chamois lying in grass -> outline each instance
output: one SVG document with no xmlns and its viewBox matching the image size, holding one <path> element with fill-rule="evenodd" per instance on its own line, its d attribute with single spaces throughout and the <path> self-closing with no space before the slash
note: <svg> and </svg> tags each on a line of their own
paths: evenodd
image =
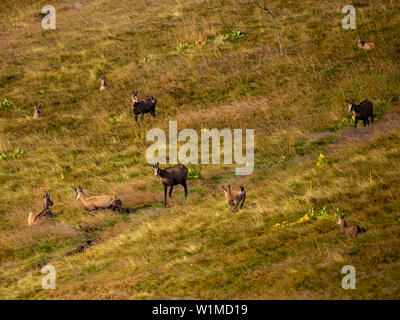
<svg viewBox="0 0 400 320">
<path fill-rule="evenodd" d="M 359 38 L 358 41 L 358 45 L 359 49 L 370 50 L 374 48 L 375 48 L 375 44 L 372 42 L 365 42 L 365 40 L 361 38 Z"/>
<path fill-rule="evenodd" d="M 50 191 L 48 191 L 43 194 L 43 210 L 38 213 L 34 214 L 33 212 L 30 212 L 28 216 L 28 225 L 30 226 L 34 224 L 38 224 L 40 223 L 47 218 L 52 218 L 56 216 L 49 210 L 49 207 L 54 205 L 50 198 Z"/>
<path fill-rule="evenodd" d="M 365 229 L 359 227 L 358 225 L 348 226 L 347 225 L 344 218 L 344 215 L 338 214 L 338 217 L 337 224 L 340 225 L 342 237 L 354 237 L 359 234 L 365 232 Z"/>
<path fill-rule="evenodd" d="M 240 202 L 241 202 L 240 210 L 241 208 L 242 210 L 246 195 L 244 187 L 242 186 L 233 190 L 231 190 L 231 186 L 229 184 L 227 190 L 224 185 L 222 185 L 222 189 L 224 190 L 225 195 L 228 200 L 228 204 L 230 207 L 231 212 L 236 212 L 238 211 L 237 207 Z"/>
<path fill-rule="evenodd" d="M 110 86 L 106 83 L 106 80 L 104 76 L 101 76 L 99 79 L 101 83 L 99 90 L 101 91 L 104 90 Z"/>
<path fill-rule="evenodd" d="M 358 120 L 362 120 L 364 124 L 364 128 L 368 123 L 369 126 L 369 118 L 371 118 L 371 122 L 374 123 L 373 107 L 372 103 L 367 100 L 362 101 L 359 105 L 355 104 L 354 100 L 348 101 L 347 99 L 346 101 L 348 104 L 349 109 L 347 110 L 354 116 L 355 122 L 355 128 L 357 128 L 357 124 Z"/>
<path fill-rule="evenodd" d="M 167 188 L 170 187 L 169 193 L 169 197 L 172 198 L 172 194 L 173 186 L 179 184 L 183 186 L 185 194 L 185 198 L 186 200 L 188 191 L 187 184 L 187 180 L 188 170 L 186 166 L 182 164 L 167 168 L 163 170 L 159 168 L 159 164 L 158 162 L 154 165 L 150 165 L 153 169 L 155 177 L 160 177 L 161 182 L 164 188 L 164 207 L 166 206 L 167 192 Z"/>
<path fill-rule="evenodd" d="M 154 117 L 156 117 L 155 111 L 157 100 L 157 99 L 152 96 L 149 96 L 142 99 L 139 99 L 138 95 L 138 91 L 136 91 L 132 93 L 132 113 L 134 113 L 135 118 L 135 122 L 137 122 L 138 115 L 141 114 L 142 121 L 144 119 L 144 115 L 145 113 L 149 113 Z"/>
<path fill-rule="evenodd" d="M 34 107 L 34 112 L 33 119 L 40 119 L 44 117 L 46 116 L 42 113 L 41 112 L 41 106 L 39 105 Z"/>
<path fill-rule="evenodd" d="M 116 210 L 121 211 L 122 203 L 118 197 L 109 195 L 102 195 L 89 197 L 85 194 L 80 186 L 76 187 L 72 186 L 71 188 L 75 191 L 75 200 L 78 201 L 80 200 L 84 206 L 86 210 L 91 211 L 95 211 L 99 209 L 105 209 Z"/>
</svg>

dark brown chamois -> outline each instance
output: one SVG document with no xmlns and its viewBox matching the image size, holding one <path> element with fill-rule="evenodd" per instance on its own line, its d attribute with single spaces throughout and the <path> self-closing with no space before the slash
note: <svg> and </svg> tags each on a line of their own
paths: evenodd
<svg viewBox="0 0 400 320">
<path fill-rule="evenodd" d="M 225 195 L 228 200 L 228 205 L 230 206 L 231 212 L 238 212 L 237 207 L 241 201 L 241 203 L 240 210 L 241 208 L 242 210 L 246 195 L 244 187 L 242 186 L 233 190 L 231 190 L 231 186 L 229 184 L 227 190 L 224 185 L 222 185 L 222 189 L 224 190 Z"/>
<path fill-rule="evenodd" d="M 365 128 L 368 123 L 369 126 L 369 118 L 371 118 L 371 122 L 374 123 L 373 106 L 371 102 L 367 100 L 362 101 L 359 105 L 355 104 L 354 100 L 348 101 L 346 99 L 346 103 L 347 102 L 349 107 L 348 111 L 354 116 L 355 122 L 355 128 L 357 128 L 357 124 L 358 120 L 362 120 Z"/>
<path fill-rule="evenodd" d="M 167 188 L 170 187 L 169 193 L 169 197 L 172 198 L 172 194 L 173 186 L 179 184 L 184 187 L 185 195 L 186 200 L 188 191 L 187 184 L 187 180 L 188 170 L 186 166 L 182 164 L 167 168 L 163 170 L 159 168 L 159 164 L 158 161 L 155 165 L 151 165 L 154 171 L 154 175 L 160 177 L 161 182 L 164 188 L 164 207 L 166 206 L 167 192 Z"/>
<path fill-rule="evenodd" d="M 138 91 L 136 91 L 132 93 L 132 113 L 134 113 L 135 118 L 135 122 L 137 122 L 138 115 L 141 114 L 142 121 L 144 119 L 144 115 L 145 113 L 149 113 L 154 117 L 156 117 L 155 111 L 157 100 L 157 99 L 152 96 L 149 96 L 142 99 L 139 99 L 138 95 Z"/>
<path fill-rule="evenodd" d="M 354 237 L 359 234 L 365 232 L 365 229 L 359 227 L 358 225 L 348 226 L 347 225 L 345 221 L 344 216 L 339 213 L 338 216 L 337 224 L 340 225 L 342 237 Z"/>
</svg>

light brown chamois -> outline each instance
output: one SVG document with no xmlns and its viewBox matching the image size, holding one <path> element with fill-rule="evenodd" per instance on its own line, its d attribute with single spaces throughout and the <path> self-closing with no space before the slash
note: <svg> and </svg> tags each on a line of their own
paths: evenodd
<svg viewBox="0 0 400 320">
<path fill-rule="evenodd" d="M 40 223 L 47 218 L 52 218 L 56 216 L 49 210 L 49 207 L 54 205 L 50 198 L 50 191 L 48 191 L 43 194 L 43 210 L 38 213 L 34 214 L 33 212 L 30 212 L 28 216 L 28 225 L 30 226 L 34 224 L 38 224 Z"/>
<path fill-rule="evenodd" d="M 41 106 L 39 105 L 34 107 L 34 112 L 33 119 L 40 119 L 46 116 L 41 112 Z"/>
<path fill-rule="evenodd" d="M 365 40 L 360 38 L 358 40 L 358 45 L 359 49 L 370 50 L 374 48 L 375 48 L 375 44 L 372 42 L 365 42 Z"/>
<path fill-rule="evenodd" d="M 106 195 L 93 196 L 89 197 L 85 194 L 80 186 L 76 187 L 72 186 L 71 188 L 75 191 L 75 201 L 81 201 L 87 211 L 95 211 L 99 209 L 105 209 L 116 210 L 121 211 L 122 203 L 120 199 L 116 196 Z"/>
<path fill-rule="evenodd" d="M 99 89 L 100 91 L 104 90 L 109 87 L 110 87 L 106 82 L 106 80 L 104 76 L 101 76 L 99 79 L 101 84 Z"/>
<path fill-rule="evenodd" d="M 224 185 L 222 185 L 222 189 L 224 190 L 225 195 L 228 200 L 228 204 L 230 207 L 231 212 L 236 212 L 238 211 L 237 207 L 240 202 L 241 202 L 240 210 L 241 208 L 242 210 L 246 195 L 244 187 L 242 186 L 233 190 L 231 190 L 231 186 L 229 184 L 227 190 Z"/>
<path fill-rule="evenodd" d="M 359 227 L 358 225 L 348 226 L 347 225 L 345 221 L 344 216 L 339 213 L 338 215 L 337 224 L 340 225 L 342 237 L 354 237 L 359 234 L 365 232 L 365 229 Z"/>
<path fill-rule="evenodd" d="M 155 177 L 159 177 L 162 184 L 164 188 L 164 207 L 166 206 L 167 198 L 167 188 L 170 187 L 169 193 L 169 197 L 172 198 L 172 191 L 174 186 L 179 184 L 183 186 L 185 194 L 185 198 L 186 200 L 188 191 L 187 184 L 187 180 L 188 170 L 186 166 L 182 164 L 167 168 L 163 170 L 159 168 L 159 164 L 158 162 L 154 165 L 150 165 L 153 169 Z"/>
</svg>

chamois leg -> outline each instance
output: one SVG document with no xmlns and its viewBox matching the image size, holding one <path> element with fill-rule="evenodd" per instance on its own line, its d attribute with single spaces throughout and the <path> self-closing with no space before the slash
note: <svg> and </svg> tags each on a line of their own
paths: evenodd
<svg viewBox="0 0 400 320">
<path fill-rule="evenodd" d="M 187 186 L 186 181 L 182 183 L 182 186 L 184 187 L 185 197 L 185 201 L 187 198 L 188 191 Z"/>
<path fill-rule="evenodd" d="M 167 201 L 166 203 L 167 199 L 166 201 L 167 197 L 167 185 L 164 185 L 164 207 L 166 207 L 166 206 Z"/>
<path fill-rule="evenodd" d="M 169 193 L 169 198 L 171 199 L 172 198 L 173 184 L 170 188 Z"/>
<path fill-rule="evenodd" d="M 365 128 L 367 124 L 366 120 L 363 120 L 363 125 Z"/>
<path fill-rule="evenodd" d="M 144 113 L 142 111 L 141 116 L 142 122 L 144 119 Z"/>
<path fill-rule="evenodd" d="M 138 116 L 138 114 L 135 114 L 135 122 L 137 122 Z"/>
<path fill-rule="evenodd" d="M 243 205 L 245 200 L 245 196 L 244 194 L 241 204 L 240 209 L 244 208 L 243 207 Z"/>
<path fill-rule="evenodd" d="M 375 115 L 371 114 L 371 122 L 374 123 L 374 116 Z"/>
<path fill-rule="evenodd" d="M 355 124 L 354 128 L 357 129 L 357 126 L 358 118 L 355 118 Z"/>
</svg>

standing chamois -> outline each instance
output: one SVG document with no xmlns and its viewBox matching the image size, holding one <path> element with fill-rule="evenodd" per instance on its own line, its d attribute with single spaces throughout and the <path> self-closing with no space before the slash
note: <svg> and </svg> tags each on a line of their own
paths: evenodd
<svg viewBox="0 0 400 320">
<path fill-rule="evenodd" d="M 246 195 L 244 187 L 242 186 L 233 190 L 231 190 L 231 186 L 229 184 L 227 190 L 224 185 L 222 185 L 222 189 L 224 190 L 225 195 L 228 200 L 228 204 L 230 207 L 231 212 L 236 212 L 238 211 L 237 207 L 240 202 L 241 202 L 240 210 L 241 208 L 242 210 Z"/>
<path fill-rule="evenodd" d="M 365 128 L 368 123 L 369 126 L 369 118 L 371 118 L 371 122 L 374 123 L 373 107 L 372 103 L 367 100 L 362 101 L 359 105 L 355 104 L 354 100 L 349 101 L 347 100 L 345 101 L 347 102 L 349 107 L 348 112 L 350 113 L 354 116 L 355 122 L 355 128 L 357 128 L 357 124 L 358 120 L 362 120 Z"/>
<path fill-rule="evenodd" d="M 56 216 L 49 210 L 49 207 L 54 205 L 50 198 L 50 191 L 48 191 L 43 194 L 43 210 L 38 213 L 34 214 L 33 212 L 30 212 L 28 216 L 28 225 L 30 226 L 34 224 L 38 224 L 42 222 L 43 220 L 47 218 L 52 218 Z"/>
<path fill-rule="evenodd" d="M 186 200 L 188 191 L 187 184 L 187 180 L 188 170 L 186 166 L 182 164 L 167 168 L 163 170 L 159 168 L 159 164 L 158 162 L 154 165 L 150 165 L 153 169 L 155 177 L 160 177 L 161 182 L 164 188 L 164 207 L 166 207 L 167 197 L 167 190 L 168 186 L 170 187 L 169 194 L 170 199 L 172 198 L 172 194 L 173 186 L 179 184 L 184 187 L 185 195 Z"/>
<path fill-rule="evenodd" d="M 85 194 L 80 186 L 76 187 L 72 186 L 71 187 L 75 192 L 75 201 L 81 201 L 87 211 L 95 211 L 99 209 L 107 209 L 121 211 L 122 201 L 116 196 L 106 195 L 102 195 L 89 197 Z"/>
<path fill-rule="evenodd" d="M 45 116 L 42 112 L 41 114 L 41 107 L 42 106 L 38 105 L 34 107 L 34 112 L 33 119 L 40 119 L 44 117 Z"/>
<path fill-rule="evenodd" d="M 338 216 L 337 224 L 340 225 L 342 237 L 354 237 L 359 234 L 365 232 L 365 229 L 359 227 L 358 225 L 348 226 L 347 225 L 345 221 L 344 216 L 339 213 Z"/>
<path fill-rule="evenodd" d="M 142 121 L 144 119 L 144 115 L 145 113 L 149 113 L 154 117 L 156 117 L 155 111 L 157 100 L 157 99 L 152 96 L 148 96 L 142 99 L 139 99 L 138 95 L 138 91 L 136 91 L 132 93 L 132 113 L 134 113 L 135 118 L 135 122 L 137 122 L 138 115 L 141 114 Z"/>
<path fill-rule="evenodd" d="M 359 49 L 370 50 L 374 48 L 375 48 L 375 44 L 372 42 L 365 42 L 365 40 L 360 38 L 358 40 L 358 45 Z"/>
</svg>

